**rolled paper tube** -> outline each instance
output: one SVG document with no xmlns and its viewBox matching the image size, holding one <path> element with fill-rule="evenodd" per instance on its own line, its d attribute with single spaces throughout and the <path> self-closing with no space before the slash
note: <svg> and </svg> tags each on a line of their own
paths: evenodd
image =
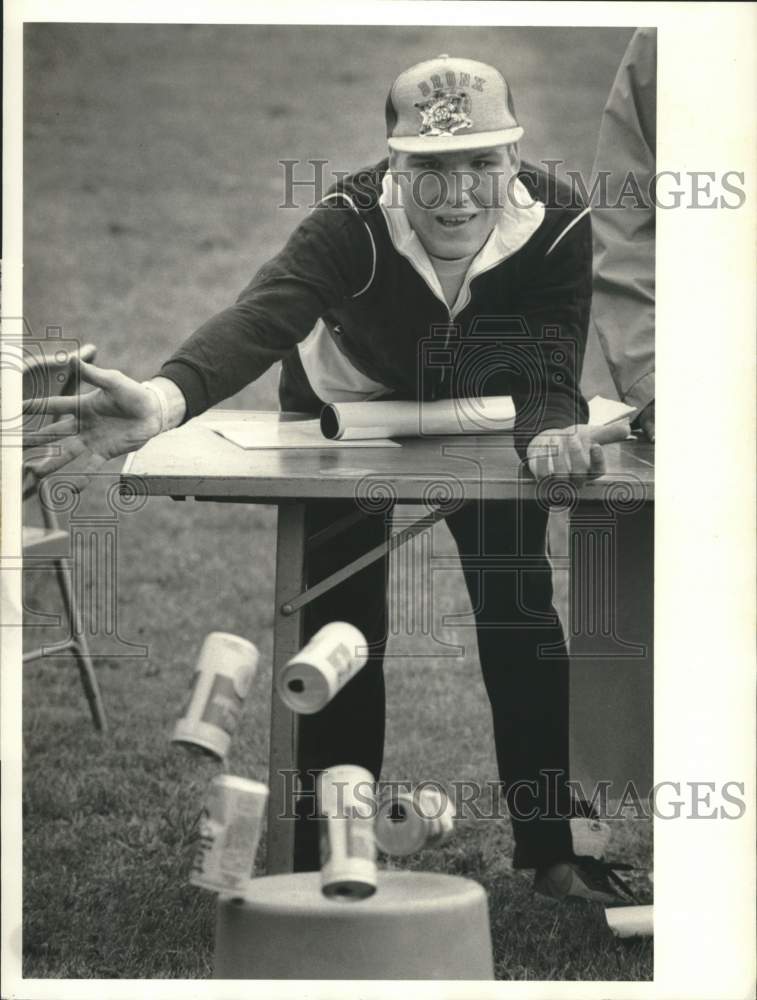
<svg viewBox="0 0 757 1000">
<path fill-rule="evenodd" d="M 337 693 L 367 663 L 367 656 L 363 651 L 367 646 L 367 641 L 360 631 L 351 624 L 343 622 L 332 622 L 317 632 L 302 650 L 293 657 L 279 672 L 276 683 L 277 691 L 281 699 L 291 710 L 300 714 L 314 714 L 326 706 Z"/>
<path fill-rule="evenodd" d="M 620 938 L 626 938 L 638 936 L 653 936 L 653 905 L 644 906 L 616 907 L 605 909 L 605 914 L 608 925 L 613 933 Z"/>
<path fill-rule="evenodd" d="M 515 408 L 511 396 L 491 396 L 443 400 L 429 402 L 393 400 L 327 404 L 321 412 L 321 430 L 326 439 L 349 440 L 391 437 L 499 433 L 512 429 L 515 417 Z"/>
<path fill-rule="evenodd" d="M 321 840 L 321 887 L 324 895 L 335 900 L 356 901 L 367 898 L 376 891 L 377 877 L 374 823 L 375 804 L 373 775 L 364 768 L 348 765 L 339 765 L 319 774 L 317 787 L 320 812 L 324 818 Z"/>
<path fill-rule="evenodd" d="M 513 429 L 516 415 L 513 400 L 508 396 L 483 396 L 430 401 L 383 400 L 326 404 L 321 413 L 320 422 L 321 432 L 325 438 L 333 440 L 356 440 L 447 435 L 477 435 L 502 433 Z M 595 443 L 602 444 L 625 440 L 630 434 L 630 425 L 626 417 L 634 412 L 633 408 L 596 396 L 589 404 L 589 423 L 592 427 L 592 437 Z"/>
</svg>

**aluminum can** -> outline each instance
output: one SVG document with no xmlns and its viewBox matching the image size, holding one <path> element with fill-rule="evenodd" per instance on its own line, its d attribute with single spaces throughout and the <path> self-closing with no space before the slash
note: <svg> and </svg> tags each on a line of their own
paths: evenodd
<svg viewBox="0 0 757 1000">
<path fill-rule="evenodd" d="M 220 775 L 212 780 L 200 823 L 200 842 L 189 879 L 193 884 L 220 893 L 241 893 L 252 877 L 256 852 L 261 833 L 269 791 L 265 784 L 231 775 Z"/>
<path fill-rule="evenodd" d="M 453 831 L 454 819 L 454 809 L 446 793 L 433 786 L 422 786 L 412 791 L 402 791 L 392 790 L 382 797 L 377 809 L 375 831 L 377 846 L 388 855 L 405 856 L 422 849 L 438 847 L 449 839 Z"/>
<path fill-rule="evenodd" d="M 326 770 L 319 775 L 317 784 L 319 807 L 322 818 L 321 849 L 321 887 L 324 895 L 335 900 L 355 901 L 367 898 L 375 892 L 377 883 L 374 779 L 372 774 L 364 768 L 350 765 L 341 765 Z"/>
<path fill-rule="evenodd" d="M 184 710 L 173 731 L 172 742 L 200 749 L 222 760 L 226 757 L 235 730 L 257 669 L 259 654 L 253 643 L 241 637 L 223 632 L 210 632 L 204 640 L 193 677 L 191 692 Z"/>
<path fill-rule="evenodd" d="M 344 622 L 331 622 L 316 633 L 296 656 L 289 660 L 278 674 L 276 686 L 280 698 L 291 710 L 300 714 L 314 714 L 326 706 L 337 693 L 367 662 L 365 637 L 355 626 Z"/>
<path fill-rule="evenodd" d="M 447 794 L 443 789 L 432 787 L 422 787 L 419 796 L 422 810 L 428 825 L 428 832 L 425 844 L 425 848 L 436 848 L 447 842 L 452 837 L 454 826 L 454 805 Z"/>
</svg>

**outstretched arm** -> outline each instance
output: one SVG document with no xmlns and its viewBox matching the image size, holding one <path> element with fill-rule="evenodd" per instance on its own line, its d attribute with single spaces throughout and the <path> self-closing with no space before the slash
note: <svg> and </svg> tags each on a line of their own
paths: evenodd
<svg viewBox="0 0 757 1000">
<path fill-rule="evenodd" d="M 258 377 L 305 338 L 323 312 L 352 294 L 364 281 L 366 238 L 351 212 L 325 208 L 312 213 L 297 229 L 282 252 L 260 270 L 233 306 L 204 323 L 161 368 L 162 373 L 142 384 L 121 373 L 76 360 L 80 379 L 95 386 L 95 391 L 82 395 L 25 401 L 25 411 L 61 417 L 34 435 L 31 446 L 56 443 L 58 454 L 32 458 L 26 465 L 43 478 L 85 455 L 83 473 L 94 472 L 110 459 L 138 449 L 156 434 L 177 426 L 237 392 Z M 362 243 L 352 239 L 356 224 Z"/>
</svg>

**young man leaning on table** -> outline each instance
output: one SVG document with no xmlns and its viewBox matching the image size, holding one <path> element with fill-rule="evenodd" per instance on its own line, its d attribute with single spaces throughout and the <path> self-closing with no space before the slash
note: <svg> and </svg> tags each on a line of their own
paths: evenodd
<svg viewBox="0 0 757 1000">
<path fill-rule="evenodd" d="M 464 335 L 476 333 L 478 318 L 504 317 L 491 342 L 495 352 L 505 346 L 509 362 L 486 370 L 486 395 L 511 395 L 516 406 L 515 447 L 537 481 L 554 474 L 582 480 L 603 473 L 602 447 L 592 444 L 579 383 L 591 301 L 592 246 L 590 214 L 554 178 L 532 165 L 520 164 L 517 142 L 522 137 L 508 84 L 496 69 L 480 62 L 442 55 L 407 69 L 393 83 L 386 104 L 388 159 L 344 179 L 295 229 L 282 251 L 260 269 L 233 305 L 206 321 L 146 383 L 78 361 L 81 377 L 97 388 L 86 396 L 41 401 L 62 419 L 46 430 L 61 446 L 60 456 L 42 461 L 36 471 L 44 476 L 81 457 L 87 472 L 237 393 L 279 360 L 282 364 L 279 393 L 282 410 L 318 413 L 324 402 L 390 397 L 420 401 L 471 395 L 465 369 Z M 604 860 L 607 832 L 569 792 L 568 781 L 569 664 L 562 629 L 552 603 L 551 569 L 545 551 L 548 512 L 534 500 L 469 502 L 446 518 L 460 554 L 517 555 L 527 564 L 516 571 L 464 572 L 476 619 L 481 667 L 492 711 L 497 761 L 514 832 L 514 868 L 535 869 L 534 888 L 557 899 L 572 895 L 607 902 L 619 898 L 612 864 Z M 312 791 L 313 772 L 345 762 L 366 767 L 379 779 L 383 756 L 385 707 L 382 662 L 386 633 L 386 559 L 375 562 L 305 608 L 306 638 L 330 620 L 346 620 L 361 629 L 373 651 L 368 663 L 323 711 L 299 720 L 298 761 L 305 792 Z M 385 539 L 384 513 L 343 532 L 339 547 L 322 546 L 312 558 L 311 581 L 319 580 Z M 463 333 L 455 364 L 440 372 L 423 367 L 420 346 L 436 328 L 456 326 Z M 318 868 L 317 822 L 308 817 L 308 798 L 301 800 L 295 832 L 295 870 Z M 350 501 L 322 501 L 307 508 L 309 534 L 351 510 Z M 538 655 L 544 645 L 554 650 L 549 659 Z"/>
</svg>

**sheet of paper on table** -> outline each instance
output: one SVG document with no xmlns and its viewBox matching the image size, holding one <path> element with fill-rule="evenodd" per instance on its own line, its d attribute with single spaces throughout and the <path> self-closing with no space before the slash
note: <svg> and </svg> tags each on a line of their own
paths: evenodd
<svg viewBox="0 0 757 1000">
<path fill-rule="evenodd" d="M 398 437 L 437 434 L 446 435 L 470 433 L 505 433 L 512 429 L 514 408 L 510 397 L 486 397 L 482 400 L 445 400 L 427 404 L 423 411 L 419 411 L 418 403 L 386 401 L 342 404 L 334 404 L 330 407 L 340 425 L 338 438 L 326 438 L 318 418 L 280 422 L 254 420 L 206 422 L 206 426 L 243 449 L 264 449 L 401 447 L 401 442 L 389 438 L 388 433 Z M 589 401 L 589 424 L 598 426 L 611 423 L 635 412 L 634 408 L 618 401 L 596 396 Z"/>
<path fill-rule="evenodd" d="M 610 424 L 620 419 L 629 418 L 636 413 L 636 408 L 617 400 L 608 399 L 597 395 L 588 401 L 589 411 L 589 424 L 598 426 Z"/>
<path fill-rule="evenodd" d="M 318 418 L 309 420 L 280 422 L 258 421 L 242 421 L 206 422 L 205 426 L 243 449 L 279 449 L 369 447 L 402 447 L 399 442 L 381 438 L 352 441 L 332 441 L 323 437 Z"/>
</svg>

